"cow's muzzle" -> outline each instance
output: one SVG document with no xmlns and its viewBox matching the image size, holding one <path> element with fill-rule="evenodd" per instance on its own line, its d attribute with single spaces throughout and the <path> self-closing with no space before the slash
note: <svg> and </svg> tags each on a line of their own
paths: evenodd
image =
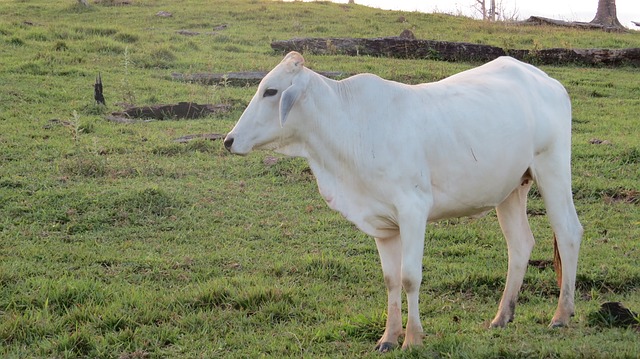
<svg viewBox="0 0 640 359">
<path fill-rule="evenodd" d="M 234 140 L 234 138 L 230 136 L 226 136 L 224 140 L 224 146 L 227 150 L 231 152 L 231 148 L 233 144 Z"/>
</svg>

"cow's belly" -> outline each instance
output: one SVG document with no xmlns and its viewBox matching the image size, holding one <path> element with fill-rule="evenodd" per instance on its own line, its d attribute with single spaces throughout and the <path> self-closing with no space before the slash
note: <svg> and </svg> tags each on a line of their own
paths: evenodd
<svg viewBox="0 0 640 359">
<path fill-rule="evenodd" d="M 526 157 L 523 158 L 504 156 L 500 167 L 495 168 L 495 161 L 483 161 L 484 165 L 475 161 L 465 163 L 464 160 L 448 161 L 448 166 L 435 166 L 440 170 L 431 176 L 431 181 L 422 173 L 428 173 L 427 169 L 418 172 L 414 167 L 414 177 L 407 176 L 406 171 L 392 170 L 387 172 L 400 174 L 397 178 L 387 179 L 382 176 L 371 176 L 377 180 L 359 178 L 356 174 L 340 177 L 317 175 L 319 189 L 321 194 L 330 208 L 337 211 L 366 234 L 379 238 L 385 238 L 397 235 L 399 231 L 398 212 L 403 206 L 426 206 L 414 209 L 426 214 L 424 220 L 431 222 L 449 218 L 478 216 L 484 214 L 499 205 L 521 182 L 530 162 Z"/>
<path fill-rule="evenodd" d="M 454 179 L 442 186 L 432 186 L 433 200 L 433 205 L 430 211 L 428 220 L 432 222 L 449 218 L 481 216 L 503 202 L 523 181 L 527 176 L 527 163 L 523 162 L 522 164 L 512 166 L 508 170 L 498 171 L 486 176 L 471 177 L 456 180 Z"/>
<path fill-rule="evenodd" d="M 436 206 L 433 207 L 431 212 L 429 213 L 428 222 L 436 222 L 440 220 L 452 218 L 469 217 L 478 218 L 483 216 L 493 209 L 498 205 L 483 205 L 478 204 L 474 206 L 457 206 L 449 205 L 440 207 Z"/>
</svg>

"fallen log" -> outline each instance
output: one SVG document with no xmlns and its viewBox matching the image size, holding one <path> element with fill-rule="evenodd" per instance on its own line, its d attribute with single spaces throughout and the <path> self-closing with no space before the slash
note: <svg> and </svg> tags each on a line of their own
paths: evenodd
<svg viewBox="0 0 640 359">
<path fill-rule="evenodd" d="M 199 105 L 193 102 L 180 102 L 177 104 L 171 104 L 136 107 L 131 107 L 121 112 L 115 112 L 106 117 L 107 120 L 122 123 L 131 123 L 136 122 L 136 119 L 151 120 L 189 119 L 194 119 L 204 117 L 213 114 L 230 111 L 231 105 L 221 104 L 214 105 L 210 104 Z"/>
<path fill-rule="evenodd" d="M 266 76 L 267 72 L 239 72 L 217 73 L 199 73 L 189 74 L 171 73 L 171 79 L 175 81 L 190 82 L 199 83 L 208 85 L 231 86 L 236 86 L 257 85 Z M 319 71 L 323 76 L 335 79 L 341 79 L 349 76 L 349 74 L 343 72 Z"/>
<path fill-rule="evenodd" d="M 401 58 L 412 58 L 431 59 L 449 61 L 477 61 L 486 62 L 506 54 L 503 49 L 493 46 L 468 43 L 413 39 L 406 37 L 385 37 L 383 38 L 296 38 L 289 40 L 275 41 L 271 43 L 271 47 L 276 51 L 284 53 L 289 51 L 308 52 L 321 55 L 333 55 L 338 54 L 354 56 L 375 56 Z"/>
<path fill-rule="evenodd" d="M 291 51 L 306 52 L 319 55 L 338 54 L 354 56 L 365 56 L 431 59 L 449 61 L 462 61 L 487 62 L 503 55 L 508 55 L 518 59 L 540 65 L 552 65 L 567 64 L 597 66 L 601 65 L 612 66 L 630 65 L 635 66 L 640 66 L 640 48 L 618 49 L 564 49 L 560 48 L 537 50 L 524 50 L 504 49 L 494 46 L 456 42 L 424 40 L 396 37 L 385 38 L 298 38 L 272 42 L 271 47 L 276 51 L 284 53 Z"/>
<path fill-rule="evenodd" d="M 628 31 L 624 28 L 614 26 L 610 26 L 588 22 L 584 22 L 572 21 L 572 22 L 560 20 L 537 16 L 532 16 L 527 19 L 519 22 L 515 22 L 515 24 L 532 25 L 549 25 L 556 26 L 577 28 L 584 29 L 595 29 L 602 30 L 608 32 L 624 32 Z"/>
<path fill-rule="evenodd" d="M 535 51 L 526 51 L 529 53 L 521 58 L 525 60 L 530 59 L 535 63 L 555 65 L 562 64 L 574 64 L 594 66 L 621 66 L 625 65 L 640 66 L 640 48 L 616 49 L 572 49 L 554 48 Z"/>
</svg>

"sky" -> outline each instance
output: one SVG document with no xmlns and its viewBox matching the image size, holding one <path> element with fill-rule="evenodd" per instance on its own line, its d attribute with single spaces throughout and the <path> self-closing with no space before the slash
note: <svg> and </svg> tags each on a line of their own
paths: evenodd
<svg viewBox="0 0 640 359">
<path fill-rule="evenodd" d="M 523 20 L 535 15 L 568 21 L 582 21 L 587 22 L 592 20 L 596 13 L 598 0 L 496 0 L 496 4 L 502 2 L 506 14 L 517 13 L 519 19 Z M 477 0 L 355 0 L 356 4 L 370 6 L 385 9 L 428 12 L 439 12 L 475 16 L 472 6 Z M 623 25 L 632 29 L 640 30 L 639 26 L 634 26 L 631 21 L 640 22 L 640 0 L 616 0 L 618 18 Z M 349 0 L 332 0 L 339 3 L 347 3 Z"/>
</svg>

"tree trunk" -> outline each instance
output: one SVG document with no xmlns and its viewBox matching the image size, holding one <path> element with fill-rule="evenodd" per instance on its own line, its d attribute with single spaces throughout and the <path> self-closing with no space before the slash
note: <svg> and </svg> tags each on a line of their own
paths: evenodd
<svg viewBox="0 0 640 359">
<path fill-rule="evenodd" d="M 597 12 L 594 18 L 590 23 L 611 27 L 623 28 L 623 25 L 618 21 L 615 0 L 598 0 L 598 5 Z"/>
<path fill-rule="evenodd" d="M 490 3 L 489 16 L 490 14 L 490 21 L 496 22 L 496 5 L 495 0 L 491 0 Z"/>
<path fill-rule="evenodd" d="M 482 17 L 483 20 L 487 20 L 487 15 L 486 4 L 485 0 L 476 0 L 477 5 L 476 6 L 477 11 L 481 13 Z"/>
</svg>

